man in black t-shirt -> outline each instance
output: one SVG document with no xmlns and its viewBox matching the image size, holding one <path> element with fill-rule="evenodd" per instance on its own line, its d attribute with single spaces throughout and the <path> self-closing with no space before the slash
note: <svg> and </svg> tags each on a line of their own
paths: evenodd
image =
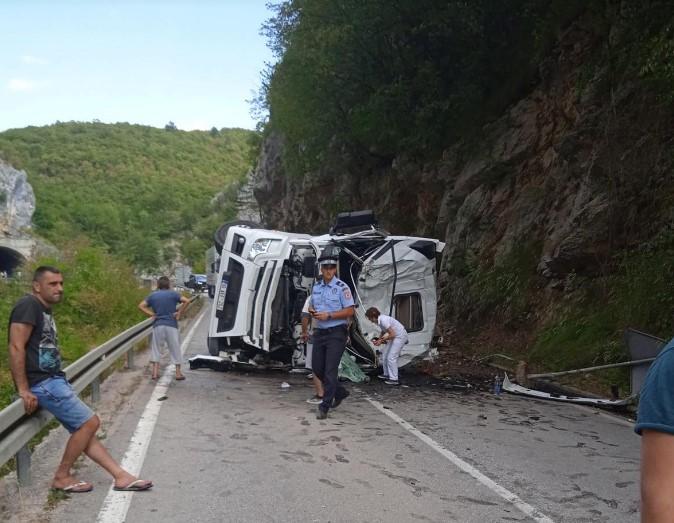
<svg viewBox="0 0 674 523">
<path fill-rule="evenodd" d="M 16 304 L 9 318 L 9 360 L 11 372 L 18 394 L 23 401 L 25 412 L 31 414 L 41 407 L 53 414 L 71 434 L 61 461 L 52 481 L 53 488 L 73 493 L 92 491 L 93 484 L 76 480 L 71 473 L 72 466 L 83 452 L 110 473 L 114 477 L 114 490 L 146 490 L 152 487 L 152 482 L 138 479 L 120 467 L 97 438 L 96 433 L 100 425 L 100 420 L 86 404 L 80 400 L 61 369 L 61 361 L 56 327 L 50 307 L 63 299 L 63 277 L 57 267 L 41 266 L 35 272 L 32 284 L 32 294 L 24 296 Z"/>
</svg>

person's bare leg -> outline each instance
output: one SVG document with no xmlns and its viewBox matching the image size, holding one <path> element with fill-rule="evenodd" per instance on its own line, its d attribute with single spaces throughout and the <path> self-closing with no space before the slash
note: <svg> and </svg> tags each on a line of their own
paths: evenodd
<svg viewBox="0 0 674 523">
<path fill-rule="evenodd" d="M 159 375 L 159 363 L 157 362 L 152 362 L 152 379 L 158 379 Z"/>
<path fill-rule="evenodd" d="M 181 365 L 179 364 L 175 364 L 175 374 L 176 378 L 180 378 L 183 376 L 181 370 Z"/>
<path fill-rule="evenodd" d="M 95 415 L 86 422 L 76 431 L 72 433 L 68 441 L 61 461 L 55 473 L 52 485 L 55 488 L 64 488 L 77 482 L 71 474 L 72 467 L 76 461 L 89 445 L 92 438 L 96 440 L 95 435 L 100 425 L 100 419 Z"/>
<path fill-rule="evenodd" d="M 98 439 L 97 437 L 93 437 L 90 441 L 88 446 L 85 450 L 86 455 L 107 471 L 114 479 L 115 486 L 120 487 L 126 486 L 137 479 L 137 478 L 122 468 L 112 457 L 107 450 Z M 147 481 L 143 484 L 153 482 Z"/>
<path fill-rule="evenodd" d="M 314 373 L 313 378 L 312 378 L 316 393 L 317 396 L 322 398 L 324 393 L 323 386 L 323 385 L 320 379 Z"/>
</svg>

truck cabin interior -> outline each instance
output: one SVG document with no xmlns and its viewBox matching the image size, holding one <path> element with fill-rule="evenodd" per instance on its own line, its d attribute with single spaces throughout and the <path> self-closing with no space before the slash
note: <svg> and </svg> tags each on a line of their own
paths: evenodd
<svg viewBox="0 0 674 523">
<path fill-rule="evenodd" d="M 316 257 L 312 246 L 298 246 L 293 249 L 289 258 L 284 261 L 278 286 L 272 304 L 270 351 L 275 353 L 275 358 L 281 361 L 290 362 L 294 348 L 295 342 L 293 335 L 296 325 L 301 324 L 301 311 L 310 292 L 316 275 Z"/>
</svg>

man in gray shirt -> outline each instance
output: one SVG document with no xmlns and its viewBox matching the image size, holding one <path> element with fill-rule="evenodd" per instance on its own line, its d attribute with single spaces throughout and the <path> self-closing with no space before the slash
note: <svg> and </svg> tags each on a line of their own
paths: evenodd
<svg viewBox="0 0 674 523">
<path fill-rule="evenodd" d="M 178 320 L 190 301 L 178 293 L 170 289 L 170 281 L 168 277 L 163 276 L 158 279 L 158 289 L 143 300 L 138 306 L 146 315 L 154 319 L 151 346 L 152 379 L 156 380 L 159 376 L 159 363 L 161 359 L 161 346 L 165 343 L 168 347 L 171 357 L 171 361 L 175 366 L 175 380 L 184 380 L 185 376 L 181 373 L 182 354 L 180 348 L 180 341 L 178 327 Z M 178 303 L 181 307 L 176 310 Z"/>
</svg>

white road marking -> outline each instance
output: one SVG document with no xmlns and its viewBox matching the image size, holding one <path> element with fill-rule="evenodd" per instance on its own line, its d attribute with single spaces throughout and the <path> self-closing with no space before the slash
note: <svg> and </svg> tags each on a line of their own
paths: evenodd
<svg viewBox="0 0 674 523">
<path fill-rule="evenodd" d="M 446 458 L 461 470 L 469 474 L 479 482 L 513 505 L 526 515 L 535 521 L 541 523 L 553 523 L 553 520 L 548 517 L 534 507 L 525 502 L 515 494 L 498 484 L 475 468 L 441 445 L 390 410 L 385 408 L 378 401 L 367 398 L 365 399 L 381 412 L 390 418 Z"/>
<path fill-rule="evenodd" d="M 166 394 L 173 377 L 175 366 L 169 365 L 157 383 L 138 423 L 126 453 L 121 463 L 122 467 L 134 476 L 139 476 L 160 410 L 163 403 L 159 399 Z M 103 503 L 97 519 L 97 523 L 120 523 L 125 520 L 132 498 L 133 492 L 122 492 L 113 490 L 114 482 Z M 186 349 L 209 307 L 206 307 L 190 329 L 181 346 L 181 353 L 184 355 Z"/>
</svg>

